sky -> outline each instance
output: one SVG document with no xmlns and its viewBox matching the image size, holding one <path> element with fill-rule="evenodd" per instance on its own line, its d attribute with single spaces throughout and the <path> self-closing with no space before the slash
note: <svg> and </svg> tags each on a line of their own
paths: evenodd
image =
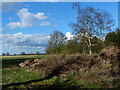
<svg viewBox="0 0 120 90">
<path fill-rule="evenodd" d="M 9 52 L 11 54 L 18 54 L 23 51 L 27 53 L 34 53 L 37 51 L 44 53 L 47 46 L 47 43 L 49 39 L 49 35 L 52 34 L 53 31 L 57 30 L 62 32 L 68 37 L 72 34 L 72 30 L 70 26 L 69 25 L 70 23 L 74 23 L 76 20 L 76 16 L 75 12 L 72 8 L 73 2 L 15 2 L 17 3 L 9 2 L 3 2 L 2 5 L 2 11 L 0 11 L 2 14 L 2 22 L 0 22 L 1 25 L 2 23 L 2 27 L 0 29 L 2 32 L 0 35 L 2 38 L 1 44 L 2 46 L 0 54 L 3 53 Z M 80 2 L 80 4 L 81 8 L 90 7 L 94 7 L 95 9 L 99 9 L 102 11 L 106 11 L 111 14 L 112 17 L 115 23 L 115 24 L 114 28 L 118 27 L 118 3 L 116 2 Z"/>
<path fill-rule="evenodd" d="M 119 23 L 120 19 L 120 1 L 118 4 L 118 27 L 120 30 L 120 21 Z"/>
<path fill-rule="evenodd" d="M 2 0 L 2 2 L 118 2 L 120 0 Z"/>
</svg>

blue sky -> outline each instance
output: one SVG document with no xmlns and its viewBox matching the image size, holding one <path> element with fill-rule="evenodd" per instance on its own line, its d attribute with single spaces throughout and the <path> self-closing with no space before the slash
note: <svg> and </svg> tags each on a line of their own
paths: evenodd
<svg viewBox="0 0 120 90">
<path fill-rule="evenodd" d="M 3 33 L 3 48 L 2 52 L 10 52 L 11 54 L 15 53 L 19 53 L 22 51 L 29 53 L 33 52 L 33 53 L 37 51 L 44 52 L 47 45 L 47 41 L 49 40 L 49 34 L 56 30 L 62 31 L 65 35 L 67 32 L 71 32 L 72 34 L 72 30 L 68 24 L 72 22 L 75 22 L 75 12 L 72 8 L 72 6 L 73 2 L 23 2 L 16 3 L 10 2 L 12 3 L 3 3 L 2 12 L 2 27 L 1 29 Z M 106 11 L 112 15 L 113 19 L 115 22 L 115 27 L 118 27 L 118 3 L 116 2 L 80 2 L 80 4 L 81 8 L 90 7 L 94 7 L 95 9 L 99 9 L 102 11 Z"/>
</svg>

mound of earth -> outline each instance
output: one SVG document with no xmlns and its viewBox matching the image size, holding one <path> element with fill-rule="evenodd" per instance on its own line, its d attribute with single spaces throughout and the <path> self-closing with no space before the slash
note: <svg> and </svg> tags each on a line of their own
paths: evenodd
<svg viewBox="0 0 120 90">
<path fill-rule="evenodd" d="M 52 56 L 42 59 L 31 59 L 27 60 L 24 62 L 19 64 L 20 67 L 24 67 L 28 69 L 29 70 L 36 70 L 40 72 L 40 73 L 43 77 L 52 76 L 63 74 L 64 74 L 75 71 L 89 72 L 86 76 L 87 77 L 95 78 L 97 76 L 96 80 L 97 79 L 100 79 L 104 81 L 109 80 L 113 80 L 111 79 L 119 78 L 120 80 L 120 50 L 118 48 L 111 47 L 103 49 L 99 55 L 95 55 L 91 56 L 87 55 L 82 55 L 78 54 L 74 55 L 62 55 Z M 81 76 L 77 79 L 83 79 L 85 78 L 85 75 Z"/>
</svg>

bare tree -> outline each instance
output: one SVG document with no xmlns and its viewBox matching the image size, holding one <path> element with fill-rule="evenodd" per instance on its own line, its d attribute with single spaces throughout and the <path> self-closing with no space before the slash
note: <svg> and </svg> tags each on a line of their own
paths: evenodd
<svg viewBox="0 0 120 90">
<path fill-rule="evenodd" d="M 54 31 L 53 34 L 50 35 L 50 39 L 49 42 L 52 46 L 59 47 L 61 43 L 62 45 L 64 43 L 63 39 L 64 41 L 64 34 L 62 32 L 58 31 Z"/>
<path fill-rule="evenodd" d="M 39 55 L 41 53 L 38 51 L 36 51 L 36 54 Z"/>
<path fill-rule="evenodd" d="M 22 51 L 20 54 L 21 55 L 26 55 L 26 53 Z"/>
<path fill-rule="evenodd" d="M 84 41 L 87 45 L 89 49 L 89 53 L 91 56 L 92 52 L 92 48 L 91 47 L 95 45 L 98 45 L 100 40 L 103 36 L 105 32 L 105 31 L 110 30 L 111 30 L 111 28 L 114 24 L 112 19 L 111 18 L 110 14 L 106 12 L 101 12 L 103 11 L 97 10 L 95 9 L 90 7 L 83 9 L 81 9 L 79 3 L 75 3 L 74 5 L 73 3 L 73 9 L 76 11 L 77 15 L 76 14 L 77 22 L 73 24 L 71 24 L 71 25 L 74 31 L 75 35 L 75 37 L 79 40 L 84 39 Z M 96 43 L 92 43 L 92 39 L 93 37 L 97 37 L 98 38 L 98 42 Z"/>
<path fill-rule="evenodd" d="M 58 48 L 59 50 L 60 46 L 64 44 L 64 38 L 65 36 L 62 32 L 58 31 L 54 31 L 53 34 L 50 35 L 50 39 L 48 43 L 48 47 L 50 48 L 51 47 L 55 49 L 57 54 L 59 52 Z M 51 51 L 52 53 L 52 50 Z M 55 53 L 55 52 L 54 51 L 54 53 Z"/>
</svg>

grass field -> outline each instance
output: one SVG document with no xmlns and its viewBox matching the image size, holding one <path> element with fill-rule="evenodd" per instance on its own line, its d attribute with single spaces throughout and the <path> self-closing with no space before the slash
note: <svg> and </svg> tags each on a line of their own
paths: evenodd
<svg viewBox="0 0 120 90">
<path fill-rule="evenodd" d="M 48 79 L 46 79 L 42 78 L 41 73 L 38 71 L 28 71 L 27 69 L 19 67 L 15 67 L 21 62 L 25 61 L 26 59 L 37 58 L 44 58 L 48 56 L 49 55 L 28 55 L 24 56 L 14 56 L 2 57 L 3 66 L 2 71 L 2 83 L 5 90 L 6 85 L 8 88 L 15 89 L 26 89 L 31 88 L 31 89 L 50 88 L 64 88 L 62 89 L 68 88 L 72 89 L 75 88 L 79 90 L 79 88 L 107 88 L 112 86 L 112 88 L 120 88 L 120 83 L 117 79 L 109 82 L 104 82 L 98 79 L 100 78 L 98 78 L 100 75 L 96 73 L 91 73 L 95 71 L 91 69 L 91 72 L 90 70 L 86 71 L 75 70 L 66 74 L 62 74 L 57 76 L 54 76 Z M 107 69 L 108 68 L 103 68 L 99 69 L 98 67 L 98 71 L 103 70 L 103 71 Z M 93 79 L 95 80 L 93 81 L 89 81 L 92 79 Z M 81 75 L 83 79 L 80 79 Z M 52 62 L 53 60 L 55 58 L 52 58 Z M 91 77 L 88 76 L 91 75 L 92 75 Z M 95 76 L 94 78 L 92 76 L 94 76 Z M 51 61 L 50 62 L 51 64 Z M 96 71 L 97 73 L 97 70 Z"/>
<path fill-rule="evenodd" d="M 48 55 L 21 55 L 19 56 L 1 56 L 0 58 L 2 58 L 2 68 L 6 68 L 11 67 L 17 65 L 22 62 L 28 59 L 42 58 L 44 58 Z"/>
<path fill-rule="evenodd" d="M 59 88 L 63 89 L 68 88 L 74 89 L 72 88 L 76 89 L 75 88 L 79 90 L 79 88 L 99 88 L 108 87 L 108 85 L 102 82 L 96 82 L 94 83 L 86 82 L 82 80 L 77 80 L 76 78 L 80 75 L 86 74 L 85 73 L 78 71 L 73 72 L 66 75 L 63 75 L 60 77 L 55 76 L 49 79 L 43 80 L 39 80 L 42 78 L 39 75 L 39 73 L 34 71 L 29 71 L 31 72 L 24 70 L 26 69 L 20 68 L 8 68 L 10 69 L 5 68 L 4 70 L 3 68 L 3 85 L 14 83 L 22 83 L 33 80 L 37 80 L 37 82 L 35 81 L 30 82 L 32 83 L 17 85 L 11 85 L 9 88 L 15 89 L 16 88 L 20 89 L 25 88 L 27 89 L 28 87 L 33 89 L 48 88 Z"/>
<path fill-rule="evenodd" d="M 37 79 L 41 78 L 40 77 L 38 72 L 32 71 L 27 71 L 26 69 L 22 68 L 3 68 L 2 73 L 3 77 L 2 75 L 2 81 L 3 85 L 13 83 L 23 82 L 32 80 Z"/>
<path fill-rule="evenodd" d="M 40 78 L 39 72 L 33 71 L 27 71 L 25 68 L 15 67 L 19 65 L 18 64 L 28 59 L 29 59 L 44 58 L 48 56 L 46 55 L 21 55 L 19 56 L 6 56 L 0 57 L 1 59 L 2 57 L 2 84 L 4 85 L 12 83 L 17 83 L 29 81 L 37 79 L 41 79 Z"/>
</svg>

